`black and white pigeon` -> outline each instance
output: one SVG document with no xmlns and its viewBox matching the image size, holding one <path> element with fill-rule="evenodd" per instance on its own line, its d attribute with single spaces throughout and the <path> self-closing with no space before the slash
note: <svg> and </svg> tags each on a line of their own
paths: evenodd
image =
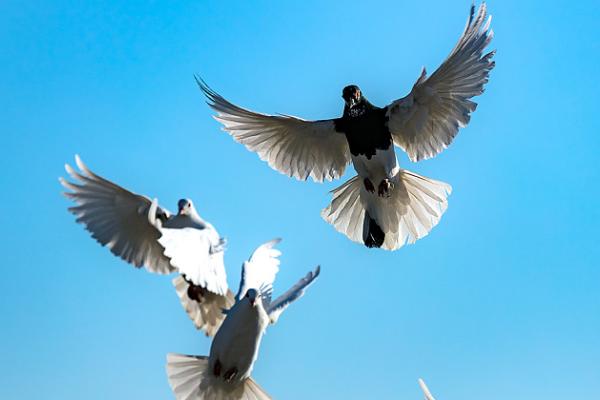
<svg viewBox="0 0 600 400">
<path fill-rule="evenodd" d="M 243 263 L 240 285 L 235 304 L 226 313 L 226 318 L 213 339 L 209 357 L 184 355 L 171 353 L 167 357 L 167 373 L 170 384 L 177 400 L 264 400 L 272 398 L 250 377 L 257 358 L 261 341 L 267 327 L 276 322 L 283 311 L 293 302 L 303 296 L 307 287 L 313 283 L 320 273 L 319 267 L 310 272 L 287 291 L 275 300 L 271 300 L 272 286 L 279 268 L 280 251 L 273 247 L 281 240 L 276 239 L 262 245 L 255 250 L 249 260 Z"/>
<path fill-rule="evenodd" d="M 107 247 L 115 255 L 138 268 L 144 267 L 150 272 L 164 274 L 176 272 L 180 274 L 173 282 L 182 305 L 198 329 L 202 330 L 209 336 L 213 336 L 224 318 L 221 310 L 229 307 L 234 303 L 233 293 L 228 289 L 224 261 L 225 240 L 220 236 L 212 225 L 200 217 L 190 199 L 178 200 L 178 213 L 174 215 L 147 197 L 132 192 L 94 173 L 76 156 L 76 163 L 80 171 L 75 171 L 69 164 L 65 165 L 66 170 L 75 182 L 70 182 L 61 177 L 59 182 L 70 191 L 63 194 L 78 204 L 68 209 L 100 244 Z"/>
<path fill-rule="evenodd" d="M 424 69 L 408 95 L 382 108 L 372 105 L 355 84 L 344 88 L 342 94 L 345 104 L 343 116 L 337 119 L 310 121 L 287 115 L 270 115 L 254 112 L 234 105 L 215 92 L 198 77 L 197 82 L 208 99 L 208 104 L 218 113 L 215 117 L 235 140 L 257 154 L 273 168 L 282 173 L 300 180 L 311 178 L 316 182 L 341 178 L 347 166 L 351 161 L 358 175 L 334 190 L 332 203 L 322 211 L 322 217 L 352 240 L 369 246 L 393 250 L 424 237 L 439 221 L 447 206 L 447 197 L 451 191 L 451 185 L 424 177 L 400 168 L 395 153 L 394 144 L 404 150 L 413 162 L 433 157 L 450 145 L 460 128 L 466 126 L 476 105 L 470 98 L 482 94 L 494 63 L 492 59 L 494 52 L 482 54 L 494 35 L 490 27 L 491 18 L 486 17 L 486 6 L 483 2 L 476 14 L 474 4 L 464 31 L 450 55 L 430 77 Z"/>
</svg>

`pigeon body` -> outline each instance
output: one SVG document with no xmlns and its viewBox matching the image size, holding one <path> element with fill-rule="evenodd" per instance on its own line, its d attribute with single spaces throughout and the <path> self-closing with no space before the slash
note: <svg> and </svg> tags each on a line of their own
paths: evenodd
<svg viewBox="0 0 600 400">
<path fill-rule="evenodd" d="M 451 185 L 424 177 L 400 168 L 395 153 L 394 145 L 403 149 L 413 162 L 433 157 L 450 145 L 460 128 L 466 126 L 477 105 L 469 99 L 481 94 L 494 64 L 492 58 L 495 52 L 483 53 L 493 36 L 484 2 L 476 14 L 474 4 L 464 31 L 454 49 L 438 69 L 430 76 L 423 70 L 409 94 L 381 108 L 369 103 L 357 85 L 349 85 L 341 91 L 345 104 L 342 117 L 328 120 L 310 121 L 287 115 L 270 115 L 254 112 L 230 103 L 198 78 L 197 82 L 224 128 L 234 139 L 256 153 L 274 169 L 300 180 L 311 178 L 318 182 L 342 177 L 348 164 L 352 163 L 358 175 L 334 190 L 332 203 L 321 212 L 322 217 L 352 240 L 369 246 L 393 250 L 424 237 L 439 221 L 447 208 L 447 197 L 451 191 Z"/>
<path fill-rule="evenodd" d="M 235 375 L 229 379 L 240 382 L 249 377 L 257 357 L 262 337 L 269 323 L 269 318 L 260 300 L 252 305 L 247 297 L 238 302 L 227 312 L 227 316 L 221 327 L 215 336 L 210 350 L 209 365 L 214 374 L 216 364 L 220 364 L 221 373 L 225 375 L 229 371 L 235 371 Z"/>
<path fill-rule="evenodd" d="M 224 241 L 212 225 L 202 219 L 190 199 L 181 199 L 178 203 L 178 212 L 174 215 L 147 197 L 132 192 L 94 173 L 76 155 L 76 163 L 81 172 L 75 171 L 68 163 L 65 167 L 74 182 L 60 178 L 61 184 L 71 191 L 64 194 L 78 205 L 69 209 L 99 243 L 109 248 L 112 253 L 138 268 L 144 267 L 151 272 L 163 274 L 176 272 L 180 273 L 183 284 L 176 278 L 174 283 L 179 295 L 182 290 L 186 296 L 179 296 L 183 306 L 198 328 L 204 330 L 207 335 L 214 335 L 224 317 L 220 311 L 233 303 L 233 293 L 228 289 L 223 259 Z"/>
</svg>

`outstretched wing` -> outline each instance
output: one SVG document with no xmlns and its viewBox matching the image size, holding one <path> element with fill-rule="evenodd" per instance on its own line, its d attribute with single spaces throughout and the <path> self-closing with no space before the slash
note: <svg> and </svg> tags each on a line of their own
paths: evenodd
<svg viewBox="0 0 600 400">
<path fill-rule="evenodd" d="M 243 263 L 240 285 L 236 298 L 238 301 L 243 298 L 249 289 L 256 289 L 267 296 L 271 291 L 275 277 L 279 270 L 280 261 L 278 257 L 282 254 L 280 251 L 274 248 L 282 239 L 274 239 L 260 246 L 254 251 L 249 260 Z"/>
<path fill-rule="evenodd" d="M 209 106 L 217 112 L 215 119 L 224 124 L 224 129 L 238 142 L 245 145 L 248 150 L 255 152 L 274 169 L 284 174 L 300 180 L 305 180 L 310 176 L 315 182 L 321 182 L 325 179 L 330 180 L 336 179 L 342 176 L 346 167 L 352 161 L 345 135 L 335 130 L 335 120 L 308 121 L 296 117 L 285 115 L 268 115 L 251 111 L 234 105 L 215 92 L 200 79 L 196 78 L 198 85 L 207 97 Z"/>
<path fill-rule="evenodd" d="M 428 78 L 424 68 L 409 95 L 392 103 L 387 107 L 388 125 L 395 144 L 403 149 L 413 162 L 433 157 L 450 145 L 460 128 L 466 126 L 470 119 L 470 115 L 476 108 L 477 104 L 469 99 L 483 93 L 483 87 L 488 81 L 489 73 L 495 64 L 492 60 L 495 50 L 482 56 L 484 50 L 493 38 L 493 32 L 490 28 L 491 17 L 486 19 L 486 4 L 482 3 L 475 18 L 475 6 L 471 6 L 471 13 L 464 31 L 457 44 L 448 57 L 436 71 Z"/>
<path fill-rule="evenodd" d="M 137 267 L 145 266 L 149 271 L 163 274 L 175 271 L 169 259 L 163 255 L 164 248 L 157 241 L 160 236 L 158 228 L 151 223 L 149 218 L 155 219 L 156 215 L 149 216 L 149 211 L 152 206 L 152 202 L 148 198 L 131 192 L 95 174 L 76 155 L 76 163 L 81 172 L 77 172 L 66 163 L 65 167 L 67 172 L 77 183 L 70 182 L 60 177 L 61 184 L 72 192 L 65 192 L 64 195 L 78 204 L 68 210 L 77 217 L 77 222 L 82 223 L 91 234 L 100 244 L 109 248 L 112 253 Z M 158 208 L 155 204 L 156 214 L 160 216 L 169 216 L 168 211 Z"/>
<path fill-rule="evenodd" d="M 306 276 L 299 280 L 296 284 L 283 294 L 269 304 L 267 308 L 267 313 L 269 316 L 271 323 L 276 323 L 280 315 L 290 304 L 304 295 L 306 288 L 314 282 L 320 273 L 320 266 L 317 266 L 315 270 L 309 272 Z"/>
</svg>

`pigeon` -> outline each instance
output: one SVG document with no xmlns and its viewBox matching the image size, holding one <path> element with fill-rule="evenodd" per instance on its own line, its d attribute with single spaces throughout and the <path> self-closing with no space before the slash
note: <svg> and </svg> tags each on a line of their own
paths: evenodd
<svg viewBox="0 0 600 400">
<path fill-rule="evenodd" d="M 59 182 L 71 192 L 64 192 L 66 197 L 74 201 L 77 205 L 68 209 L 100 244 L 107 247 L 115 255 L 138 268 L 144 267 L 151 272 L 165 275 L 177 271 L 180 275 L 172 281 L 183 307 L 198 329 L 203 330 L 207 336 L 214 336 L 224 317 L 221 310 L 229 307 L 234 303 L 233 293 L 228 289 L 224 264 L 225 239 L 221 238 L 213 226 L 199 216 L 192 201 L 188 199 L 178 200 L 178 213 L 173 215 L 166 209 L 159 206 L 157 201 L 130 191 L 94 173 L 76 155 L 75 159 L 80 172 L 76 171 L 66 163 L 65 169 L 75 182 L 68 181 L 61 177 Z"/>
<path fill-rule="evenodd" d="M 419 378 L 418 382 L 424 394 L 425 398 L 425 400 L 435 400 L 432 394 L 431 393 L 423 380 L 424 379 Z"/>
<path fill-rule="evenodd" d="M 293 302 L 303 296 L 307 287 L 313 283 L 320 273 L 320 266 L 310 272 L 276 300 L 271 300 L 272 286 L 279 268 L 280 251 L 273 247 L 281 240 L 276 239 L 262 245 L 255 250 L 248 261 L 243 263 L 241 280 L 235 303 L 230 309 L 225 311 L 226 317 L 213 340 L 209 356 L 196 356 L 171 353 L 167 355 L 167 373 L 170 384 L 177 400 L 226 400 L 249 399 L 262 400 L 271 398 L 250 376 L 257 358 L 261 341 L 267 327 L 271 324 L 276 323 L 282 312 Z"/>
<path fill-rule="evenodd" d="M 284 114 L 270 115 L 251 111 L 233 104 L 213 90 L 198 76 L 196 80 L 225 131 L 277 171 L 300 180 L 311 178 L 317 182 L 341 178 L 348 164 L 352 163 L 358 175 L 332 191 L 333 199 L 321 214 L 325 220 L 350 239 L 370 247 L 395 250 L 406 244 L 411 244 L 423 237 L 436 225 L 447 208 L 447 197 L 451 192 L 451 186 L 400 168 L 396 157 L 394 145 L 404 150 L 412 162 L 434 157 L 451 144 L 459 129 L 467 125 L 477 104 L 469 99 L 482 93 L 495 64 L 492 60 L 495 51 L 483 54 L 493 35 L 484 2 L 476 12 L 473 4 L 465 29 L 451 53 L 436 71 L 430 76 L 423 70 L 408 95 L 382 108 L 371 104 L 358 86 L 349 84 L 341 93 L 345 103 L 342 118 L 311 121 Z"/>
</svg>

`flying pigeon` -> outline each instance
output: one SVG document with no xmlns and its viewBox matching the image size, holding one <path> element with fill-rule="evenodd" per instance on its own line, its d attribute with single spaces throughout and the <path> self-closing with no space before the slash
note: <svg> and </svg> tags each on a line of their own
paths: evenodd
<svg viewBox="0 0 600 400">
<path fill-rule="evenodd" d="M 212 225 L 200 217 L 190 199 L 178 200 L 178 213 L 174 215 L 147 197 L 132 192 L 94 173 L 76 155 L 75 159 L 80 172 L 75 171 L 69 164 L 65 165 L 66 170 L 75 182 L 70 182 L 61 177 L 59 182 L 70 191 L 63 194 L 78 204 L 68 209 L 100 244 L 109 248 L 112 253 L 138 268 L 144 266 L 150 272 L 164 274 L 176 272 L 180 274 L 173 282 L 182 305 L 198 329 L 202 330 L 209 336 L 213 336 L 225 317 L 220 310 L 230 307 L 234 303 L 233 293 L 228 289 L 223 257 L 225 242 Z"/>
<path fill-rule="evenodd" d="M 177 400 L 224 400 L 251 399 L 262 400 L 271 398 L 250 376 L 257 357 L 262 337 L 267 327 L 277 321 L 281 313 L 294 301 L 301 297 L 307 288 L 320 274 L 320 266 L 310 272 L 276 300 L 271 300 L 272 286 L 279 268 L 279 251 L 273 247 L 281 240 L 276 239 L 262 245 L 255 250 L 249 260 L 243 263 L 241 280 L 235 303 L 226 313 L 226 318 L 213 339 L 209 357 L 184 355 L 171 353 L 167 355 L 167 375 Z"/>
<path fill-rule="evenodd" d="M 424 177 L 400 168 L 396 157 L 394 144 L 405 151 L 413 162 L 433 157 L 449 146 L 460 128 L 466 126 L 477 105 L 469 98 L 482 94 L 493 66 L 493 51 L 483 55 L 485 49 L 492 39 L 491 18 L 487 18 L 485 2 L 476 13 L 473 5 L 464 31 L 450 55 L 430 77 L 424 69 L 408 95 L 382 108 L 371 104 L 357 85 L 344 87 L 342 94 L 345 104 L 342 118 L 310 121 L 287 115 L 269 115 L 255 112 L 232 104 L 213 90 L 200 77 L 195 79 L 208 100 L 208 104 L 218 114 L 214 117 L 236 141 L 244 145 L 277 171 L 300 180 L 311 178 L 316 182 L 341 178 L 347 166 L 351 161 L 358 175 L 334 190 L 331 204 L 322 211 L 322 217 L 350 239 L 368 246 L 395 250 L 407 243 L 412 243 L 425 236 L 436 225 L 447 208 L 447 197 L 451 191 L 451 185 Z"/>
</svg>

